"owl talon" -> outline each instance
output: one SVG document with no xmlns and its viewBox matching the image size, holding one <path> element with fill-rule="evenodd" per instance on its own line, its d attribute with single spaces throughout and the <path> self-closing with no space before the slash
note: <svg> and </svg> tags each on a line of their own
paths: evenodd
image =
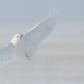
<svg viewBox="0 0 84 84">
<path fill-rule="evenodd" d="M 29 57 L 26 53 L 24 54 L 28 57 Z"/>
</svg>

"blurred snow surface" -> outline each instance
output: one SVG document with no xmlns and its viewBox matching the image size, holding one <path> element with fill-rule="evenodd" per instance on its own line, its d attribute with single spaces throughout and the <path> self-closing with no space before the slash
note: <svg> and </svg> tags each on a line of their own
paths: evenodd
<svg viewBox="0 0 84 84">
<path fill-rule="evenodd" d="M 13 62 L 8 65 L 1 68 L 0 69 L 0 84 L 84 84 L 84 22 L 58 22 L 56 25 L 56 26 L 50 35 L 43 41 L 37 46 L 37 53 L 32 60 L 28 62 L 23 64 L 21 62 L 21 64 L 14 62 Z M 6 45 L 6 44 L 10 42 L 14 35 L 18 33 L 23 33 L 27 31 L 35 25 L 37 23 L 18 23 L 16 24 L 12 23 L 8 24 L 6 23 L 2 23 L 4 24 L 0 24 L 0 48 L 1 48 Z"/>
</svg>

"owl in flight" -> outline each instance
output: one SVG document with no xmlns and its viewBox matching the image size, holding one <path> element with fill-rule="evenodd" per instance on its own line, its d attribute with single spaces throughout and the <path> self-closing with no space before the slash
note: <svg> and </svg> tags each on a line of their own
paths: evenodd
<svg viewBox="0 0 84 84">
<path fill-rule="evenodd" d="M 0 67 L 1 67 L 8 64 L 9 63 L 13 61 L 22 62 L 26 62 L 32 59 L 35 54 L 36 54 L 37 44 L 38 44 L 42 41 L 40 40 L 44 40 L 51 32 L 55 26 L 55 25 L 57 21 L 58 11 L 53 12 L 55 11 L 51 12 L 53 13 L 49 13 L 49 15 L 42 21 L 41 21 L 34 27 L 25 33 L 23 34 L 16 34 L 13 38 L 10 43 L 1 49 L 0 50 Z"/>
</svg>

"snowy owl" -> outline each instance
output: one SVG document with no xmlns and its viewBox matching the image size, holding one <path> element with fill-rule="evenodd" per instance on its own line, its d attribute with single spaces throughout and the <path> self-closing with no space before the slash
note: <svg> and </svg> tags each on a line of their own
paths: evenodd
<svg viewBox="0 0 84 84">
<path fill-rule="evenodd" d="M 53 13 L 49 13 L 49 15 L 42 21 L 41 21 L 34 27 L 25 33 L 23 34 L 16 34 L 10 42 L 10 43 L 1 49 L 0 50 L 0 67 L 1 67 L 8 64 L 9 63 L 13 61 L 22 62 L 26 62 L 30 60 L 31 60 L 36 53 L 37 44 L 41 42 L 41 40 L 44 40 L 51 32 L 53 28 L 54 28 L 57 21 L 58 11 L 53 12 L 55 11 L 51 12 Z"/>
</svg>

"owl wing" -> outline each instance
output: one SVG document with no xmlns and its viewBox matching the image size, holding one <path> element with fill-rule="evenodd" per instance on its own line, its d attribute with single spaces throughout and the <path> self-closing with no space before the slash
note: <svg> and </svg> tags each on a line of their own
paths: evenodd
<svg viewBox="0 0 84 84">
<path fill-rule="evenodd" d="M 0 50 L 0 67 L 1 67 L 8 64 L 8 63 L 12 62 L 12 61 L 14 54 L 13 49 L 13 45 L 14 44 L 10 43 L 1 49 Z"/>
<path fill-rule="evenodd" d="M 42 21 L 37 24 L 36 26 L 25 33 L 24 34 L 25 39 L 28 45 L 28 49 L 26 50 L 28 50 L 29 54 L 31 57 L 32 58 L 34 54 L 35 56 L 36 51 L 36 47 L 38 43 L 39 43 L 47 37 L 51 32 L 52 31 L 56 24 L 58 15 L 58 11 L 57 11 L 55 12 L 54 12 L 50 14 L 49 15 L 49 16 Z"/>
</svg>

